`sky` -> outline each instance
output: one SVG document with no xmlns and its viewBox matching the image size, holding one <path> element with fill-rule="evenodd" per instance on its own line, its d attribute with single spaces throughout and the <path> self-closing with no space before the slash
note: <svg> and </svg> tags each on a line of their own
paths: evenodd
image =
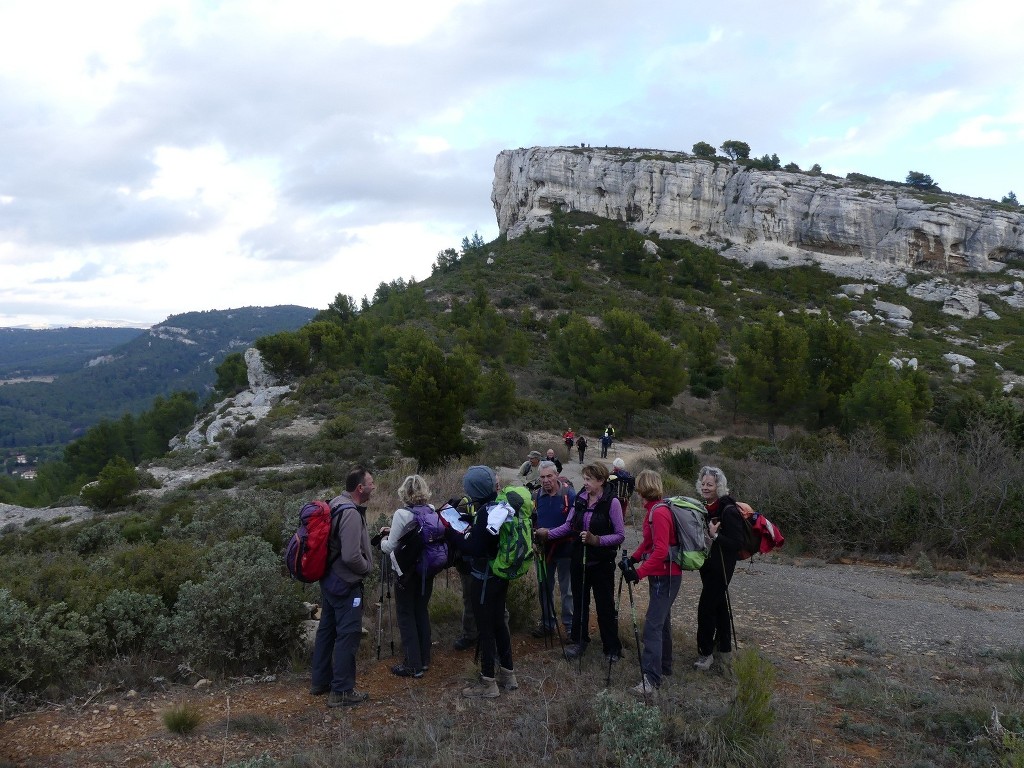
<svg viewBox="0 0 1024 768">
<path fill-rule="evenodd" d="M 777 153 L 782 162 L 902 181 L 910 169 L 929 174 L 944 190 L 997 200 L 1012 190 L 1024 196 L 1024 59 L 1019 52 L 1024 6 L 995 0 L 790 0 L 786 3 L 736 0 L 724 6 L 689 0 L 420 0 L 416 2 L 107 0 L 0 0 L 0 326 L 41 327 L 108 325 L 148 326 L 187 311 L 288 304 L 325 308 L 340 294 L 371 298 L 380 282 L 427 278 L 437 253 L 477 233 L 488 242 L 499 234 L 490 197 L 495 156 L 505 148 L 588 144 L 688 151 L 696 141 L 745 140 L 754 156 Z"/>
</svg>

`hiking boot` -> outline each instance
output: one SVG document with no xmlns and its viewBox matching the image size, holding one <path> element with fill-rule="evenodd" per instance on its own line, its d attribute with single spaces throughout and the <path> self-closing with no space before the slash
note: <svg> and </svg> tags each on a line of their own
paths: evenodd
<svg viewBox="0 0 1024 768">
<path fill-rule="evenodd" d="M 328 685 L 318 686 L 312 686 L 310 690 L 310 695 L 316 696 L 323 695 L 330 693 L 331 688 L 329 684 Z"/>
<path fill-rule="evenodd" d="M 606 659 L 610 664 L 615 663 L 621 660 L 622 658 L 621 654 L 617 653 L 606 654 Z"/>
<path fill-rule="evenodd" d="M 340 693 L 332 691 L 328 696 L 327 705 L 329 707 L 356 706 L 368 700 L 368 693 L 352 689 L 352 690 Z"/>
<path fill-rule="evenodd" d="M 401 677 L 421 678 L 423 675 L 423 670 L 407 666 L 403 664 L 392 666 L 391 670 L 392 674 Z"/>
<path fill-rule="evenodd" d="M 566 658 L 571 660 L 576 659 L 582 656 L 586 650 L 586 646 L 582 644 L 573 644 L 565 647 L 564 652 Z"/>
<path fill-rule="evenodd" d="M 499 666 L 497 673 L 497 683 L 503 690 L 516 690 L 518 687 L 518 683 L 513 670 Z"/>
<path fill-rule="evenodd" d="M 630 693 L 640 697 L 648 697 L 652 698 L 657 696 L 658 689 L 645 674 L 644 674 L 640 683 L 630 689 Z"/>
<path fill-rule="evenodd" d="M 542 624 L 539 624 L 530 631 L 531 636 L 538 639 L 550 636 L 555 633 L 555 629 L 552 627 L 548 627 Z"/>
<path fill-rule="evenodd" d="M 470 638 L 464 635 L 462 635 L 454 641 L 453 648 L 458 651 L 466 650 L 475 647 L 477 642 L 477 638 Z"/>
<path fill-rule="evenodd" d="M 708 671 L 714 662 L 714 656 L 711 654 L 699 656 L 697 660 L 693 664 L 694 669 L 702 671 Z"/>
<path fill-rule="evenodd" d="M 474 685 L 464 688 L 462 692 L 463 696 L 469 698 L 494 698 L 499 697 L 500 693 L 495 677 L 485 677 L 481 675 L 479 681 Z"/>
</svg>

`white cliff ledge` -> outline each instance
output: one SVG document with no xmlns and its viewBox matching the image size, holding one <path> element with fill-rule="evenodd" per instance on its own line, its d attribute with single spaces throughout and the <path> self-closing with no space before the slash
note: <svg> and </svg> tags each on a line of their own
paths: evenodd
<svg viewBox="0 0 1024 768">
<path fill-rule="evenodd" d="M 824 176 L 750 169 L 723 159 L 704 160 L 677 153 L 614 149 L 537 147 L 502 151 L 496 158 L 492 198 L 500 231 L 513 238 L 548 222 L 552 209 L 580 211 L 628 223 L 638 231 L 666 237 L 681 237 L 724 249 L 723 254 L 746 261 L 760 260 L 788 266 L 814 261 L 835 274 L 868 277 L 884 282 L 899 282 L 894 273 L 904 270 L 924 270 L 941 273 L 1000 271 L 1007 258 L 1024 258 L 1024 213 L 1005 211 L 985 202 L 951 195 L 925 195 L 912 189 L 881 184 L 867 185 Z"/>
</svg>

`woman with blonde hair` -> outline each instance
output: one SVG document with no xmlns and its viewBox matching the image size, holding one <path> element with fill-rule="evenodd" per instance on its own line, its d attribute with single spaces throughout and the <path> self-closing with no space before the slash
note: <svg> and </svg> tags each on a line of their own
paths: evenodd
<svg viewBox="0 0 1024 768">
<path fill-rule="evenodd" d="M 430 490 L 426 480 L 417 474 L 405 477 L 397 492 L 403 506 L 394 512 L 391 526 L 382 529 L 381 549 L 396 566 L 395 552 L 403 536 L 417 527 L 425 545 L 425 550 L 413 572 L 403 573 L 396 586 L 395 597 L 396 615 L 405 658 L 403 663 L 392 667 L 392 674 L 404 677 L 420 678 L 430 665 L 431 631 L 428 606 L 432 592 L 434 575 L 427 567 L 426 560 L 429 548 L 444 540 L 444 528 L 433 506 L 429 504 Z"/>
<path fill-rule="evenodd" d="M 634 584 L 641 578 L 648 578 L 649 601 L 644 627 L 641 663 L 642 677 L 640 684 L 630 691 L 643 696 L 655 695 L 664 676 L 672 673 L 672 659 L 671 608 L 681 585 L 682 570 L 671 558 L 672 547 L 678 546 L 673 514 L 668 505 L 663 501 L 664 493 L 662 479 L 657 472 L 648 469 L 640 472 L 636 478 L 636 490 L 642 499 L 646 513 L 643 518 L 642 541 L 629 558 L 629 563 L 637 567 L 624 570 L 624 578 Z"/>
</svg>

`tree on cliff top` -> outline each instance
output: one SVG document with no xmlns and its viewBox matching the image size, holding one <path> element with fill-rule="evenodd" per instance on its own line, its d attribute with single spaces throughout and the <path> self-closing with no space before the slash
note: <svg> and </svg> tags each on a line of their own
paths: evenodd
<svg viewBox="0 0 1024 768">
<path fill-rule="evenodd" d="M 749 159 L 750 153 L 750 145 L 744 142 L 737 140 L 727 140 L 721 145 L 721 149 L 726 156 L 733 160 L 740 159 Z"/>
<path fill-rule="evenodd" d="M 930 175 L 914 171 L 909 171 L 906 177 L 905 183 L 917 189 L 928 191 L 939 191 L 939 188 Z"/>
</svg>

